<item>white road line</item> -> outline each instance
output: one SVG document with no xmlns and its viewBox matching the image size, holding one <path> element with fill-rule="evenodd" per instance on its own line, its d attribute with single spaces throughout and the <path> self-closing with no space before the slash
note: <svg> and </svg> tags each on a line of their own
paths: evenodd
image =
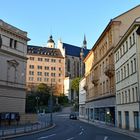
<svg viewBox="0 0 140 140">
<path fill-rule="evenodd" d="M 84 132 L 80 132 L 79 135 L 82 135 L 83 133 Z"/>
<path fill-rule="evenodd" d="M 57 134 L 52 134 L 50 135 L 38 138 L 38 140 L 45 139 L 56 135 Z"/>
<path fill-rule="evenodd" d="M 106 136 L 105 135 L 104 140 L 107 140 L 109 138 Z"/>
<path fill-rule="evenodd" d="M 75 138 L 73 137 L 69 138 L 65 140 L 71 140 Z"/>
</svg>

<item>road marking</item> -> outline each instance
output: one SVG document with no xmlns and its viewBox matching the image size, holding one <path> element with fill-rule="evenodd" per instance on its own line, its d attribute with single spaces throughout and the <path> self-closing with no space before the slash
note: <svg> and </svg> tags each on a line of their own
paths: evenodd
<svg viewBox="0 0 140 140">
<path fill-rule="evenodd" d="M 82 135 L 83 133 L 84 132 L 80 132 L 79 135 Z"/>
<path fill-rule="evenodd" d="M 52 134 L 50 135 L 38 138 L 38 140 L 45 139 L 56 135 L 57 134 Z"/>
<path fill-rule="evenodd" d="M 71 140 L 75 138 L 73 137 L 69 138 L 65 140 Z"/>
<path fill-rule="evenodd" d="M 106 136 L 105 135 L 104 140 L 107 140 L 109 138 Z"/>
</svg>

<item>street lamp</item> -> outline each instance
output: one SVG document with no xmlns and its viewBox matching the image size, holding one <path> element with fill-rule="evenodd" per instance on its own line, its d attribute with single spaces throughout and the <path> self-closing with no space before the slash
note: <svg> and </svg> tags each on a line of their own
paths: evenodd
<svg viewBox="0 0 140 140">
<path fill-rule="evenodd" d="M 39 104 L 39 99 L 40 99 L 37 95 L 36 99 L 37 103 L 37 114 L 39 113 L 38 106 L 39 108 L 38 102 Z"/>
</svg>

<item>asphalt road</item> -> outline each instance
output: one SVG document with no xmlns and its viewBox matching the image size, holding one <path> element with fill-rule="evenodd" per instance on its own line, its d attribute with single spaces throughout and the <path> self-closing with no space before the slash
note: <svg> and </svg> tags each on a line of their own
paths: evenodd
<svg viewBox="0 0 140 140">
<path fill-rule="evenodd" d="M 135 140 L 134 138 L 128 137 L 128 136 L 117 133 L 101 128 L 99 128 L 93 125 L 82 122 L 78 120 L 71 120 L 69 119 L 69 115 L 65 113 L 61 113 L 53 115 L 55 123 L 56 123 L 56 127 L 50 130 L 36 134 L 32 135 L 24 136 L 25 137 L 20 137 L 12 139 L 13 140 Z"/>
</svg>

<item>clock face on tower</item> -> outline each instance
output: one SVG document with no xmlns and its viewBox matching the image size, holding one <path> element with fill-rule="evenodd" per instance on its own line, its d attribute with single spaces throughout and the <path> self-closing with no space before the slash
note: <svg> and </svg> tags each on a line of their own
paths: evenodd
<svg viewBox="0 0 140 140">
<path fill-rule="evenodd" d="M 0 49 L 2 45 L 2 39 L 0 34 Z"/>
</svg>

